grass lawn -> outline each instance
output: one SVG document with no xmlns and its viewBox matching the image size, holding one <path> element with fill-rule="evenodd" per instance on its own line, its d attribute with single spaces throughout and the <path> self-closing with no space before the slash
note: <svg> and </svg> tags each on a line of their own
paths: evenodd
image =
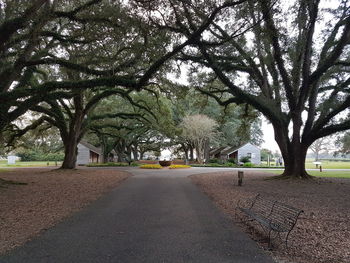
<svg viewBox="0 0 350 263">
<path fill-rule="evenodd" d="M 350 169 L 350 162 L 332 161 L 320 161 L 323 163 L 321 164 L 323 169 Z M 313 165 L 313 161 L 307 161 L 305 164 L 307 169 L 315 169 L 316 167 L 314 163 Z"/>
<path fill-rule="evenodd" d="M 323 169 L 350 169 L 350 162 L 340 161 L 323 161 L 321 160 L 322 165 L 321 163 Z M 316 166 L 313 162 L 315 161 L 312 159 L 307 159 L 305 165 L 307 170 L 308 169 L 315 169 L 316 167 Z M 275 162 L 271 162 L 270 165 L 273 167 L 275 167 Z M 262 165 L 267 166 L 267 162 L 261 162 Z"/>
<path fill-rule="evenodd" d="M 309 174 L 316 177 L 325 177 L 342 178 L 349 178 L 350 180 L 350 171 L 325 171 L 321 172 L 317 171 L 308 171 Z M 281 169 L 280 171 L 274 170 L 270 169 L 272 170 L 264 170 L 264 171 L 275 174 L 280 174 L 282 173 Z"/>
<path fill-rule="evenodd" d="M 7 162 L 7 160 L 2 160 L 4 161 L 0 161 L 0 168 L 5 167 L 5 168 L 9 167 L 42 167 L 49 166 L 46 164 L 50 163 L 48 164 L 52 166 L 55 166 L 55 162 L 51 161 L 52 162 L 40 161 L 34 161 L 26 162 L 16 161 L 16 164 L 12 165 L 8 165 Z M 62 162 L 57 162 L 58 167 L 61 163 Z"/>
</svg>

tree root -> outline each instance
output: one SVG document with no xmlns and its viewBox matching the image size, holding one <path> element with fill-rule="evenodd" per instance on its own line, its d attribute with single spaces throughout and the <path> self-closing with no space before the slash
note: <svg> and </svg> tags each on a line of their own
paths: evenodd
<svg viewBox="0 0 350 263">
<path fill-rule="evenodd" d="M 0 178 L 0 187 L 2 188 L 6 188 L 7 185 L 27 185 L 27 183 L 19 182 L 17 181 L 7 180 Z"/>
<path fill-rule="evenodd" d="M 314 178 L 314 177 L 308 174 L 307 174 L 303 176 L 289 175 L 288 175 L 283 174 L 275 176 L 266 178 L 266 180 L 313 180 Z"/>
</svg>

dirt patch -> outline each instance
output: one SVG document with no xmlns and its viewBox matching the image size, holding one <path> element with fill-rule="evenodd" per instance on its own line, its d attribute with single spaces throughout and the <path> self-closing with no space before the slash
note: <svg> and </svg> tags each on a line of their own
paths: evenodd
<svg viewBox="0 0 350 263">
<path fill-rule="evenodd" d="M 289 248 L 287 249 L 281 245 L 277 246 L 271 253 L 277 262 L 290 263 L 350 263 L 350 179 L 333 179 L 319 178 L 310 181 L 282 180 L 264 180 L 272 175 L 259 172 L 244 172 L 244 185 L 241 187 L 237 186 L 237 172 L 225 172 L 220 173 L 199 175 L 190 176 L 193 182 L 200 186 L 203 191 L 213 199 L 215 203 L 229 215 L 236 224 L 243 215 L 235 215 L 235 210 L 238 200 L 250 198 L 254 196 L 258 193 L 266 197 L 284 202 L 305 211 L 301 216 L 290 236 L 288 242 Z M 256 225 L 238 223 L 244 230 L 250 234 L 253 239 L 258 240 L 262 237 L 262 232 L 260 227 Z M 266 248 L 266 244 L 260 242 L 259 245 Z"/>
<path fill-rule="evenodd" d="M 26 185 L 6 184 L 5 188 L 0 188 L 0 253 L 3 253 L 13 248 L 22 244 L 38 234 L 42 231 L 54 225 L 72 213 L 78 211 L 92 201 L 95 200 L 105 192 L 115 187 L 122 181 L 127 178 L 129 174 L 121 171 L 98 169 L 81 169 L 69 171 L 65 170 L 33 169 L 29 168 L 27 169 L 15 169 L 12 171 L 0 172 L 0 178 L 17 182 L 27 183 Z"/>
</svg>

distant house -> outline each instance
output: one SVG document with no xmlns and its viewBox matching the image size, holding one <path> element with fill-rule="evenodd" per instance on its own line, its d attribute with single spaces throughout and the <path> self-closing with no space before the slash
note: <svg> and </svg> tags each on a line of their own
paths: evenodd
<svg viewBox="0 0 350 263">
<path fill-rule="evenodd" d="M 82 141 L 78 144 L 77 149 L 78 147 L 77 161 L 77 165 L 84 165 L 90 163 L 98 163 L 102 161 L 101 154 L 102 156 L 102 152 L 100 148 L 96 147 L 89 143 L 85 141 Z"/>
<path fill-rule="evenodd" d="M 211 153 L 211 158 L 219 158 L 223 160 L 233 159 L 237 162 L 239 162 L 241 158 L 246 156 L 250 157 L 250 159 L 251 163 L 256 164 L 258 164 L 257 165 L 261 163 L 261 156 L 260 149 L 256 146 L 250 143 L 245 144 L 238 147 L 222 147 L 217 149 L 216 151 L 212 150 Z"/>
</svg>

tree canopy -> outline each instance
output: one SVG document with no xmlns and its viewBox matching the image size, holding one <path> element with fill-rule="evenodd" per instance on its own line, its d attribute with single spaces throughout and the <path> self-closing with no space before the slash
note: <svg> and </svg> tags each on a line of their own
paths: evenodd
<svg viewBox="0 0 350 263">
<path fill-rule="evenodd" d="M 272 1 L 268 0 L 206 1 L 165 0 L 147 1 L 132 0 L 125 1 L 90 0 L 82 1 L 4 1 L 0 5 L 0 131 L 12 130 L 17 120 L 30 110 L 42 113 L 38 107 L 49 107 L 48 115 L 52 115 L 54 102 L 67 112 L 66 102 L 75 100 L 86 91 L 94 98 L 90 105 L 94 105 L 105 98 L 115 95 L 132 98 L 127 102 L 132 105 L 137 97 L 128 95 L 142 90 L 156 95 L 159 102 L 170 94 L 177 96 L 175 90 L 161 88 L 157 95 L 152 87 L 166 85 L 166 79 L 180 67 L 187 64 L 189 74 L 187 89 L 193 88 L 212 98 L 226 109 L 232 104 L 245 114 L 248 120 L 257 118 L 256 110 L 260 112 L 271 122 L 285 163 L 284 176 L 308 178 L 304 165 L 307 150 L 317 140 L 332 134 L 350 129 L 349 67 L 350 63 L 350 10 L 348 1 L 335 0 L 330 3 L 318 0 Z M 231 131 L 233 121 L 222 125 L 222 131 Z M 256 122 L 247 121 L 247 126 L 234 125 L 249 130 Z M 23 130 L 27 131 L 39 124 L 39 120 Z M 168 125 L 155 122 L 157 129 Z M 173 129 L 169 128 L 162 131 L 171 135 Z"/>
<path fill-rule="evenodd" d="M 252 1 L 248 0 L 236 7 L 223 10 L 211 24 L 201 37 L 196 39 L 191 48 L 184 50 L 180 58 L 193 64 L 193 73 L 201 74 L 211 69 L 212 77 L 202 78 L 203 85 L 199 83 L 198 88 L 204 93 L 213 97 L 222 105 L 247 103 L 262 113 L 273 124 L 276 140 L 282 153 L 286 167 L 284 176 L 308 177 L 304 164 L 307 150 L 312 143 L 318 139 L 350 128 L 349 108 L 350 104 L 349 87 L 349 78 L 350 10 L 348 1 L 333 1 L 338 4 L 325 7 L 325 3 L 319 0 L 309 1 Z M 202 17 L 207 16 L 204 10 L 193 7 L 182 20 L 178 20 L 173 26 L 185 36 L 190 36 L 197 29 Z M 218 79 L 225 85 L 225 88 L 207 85 Z"/>
</svg>

